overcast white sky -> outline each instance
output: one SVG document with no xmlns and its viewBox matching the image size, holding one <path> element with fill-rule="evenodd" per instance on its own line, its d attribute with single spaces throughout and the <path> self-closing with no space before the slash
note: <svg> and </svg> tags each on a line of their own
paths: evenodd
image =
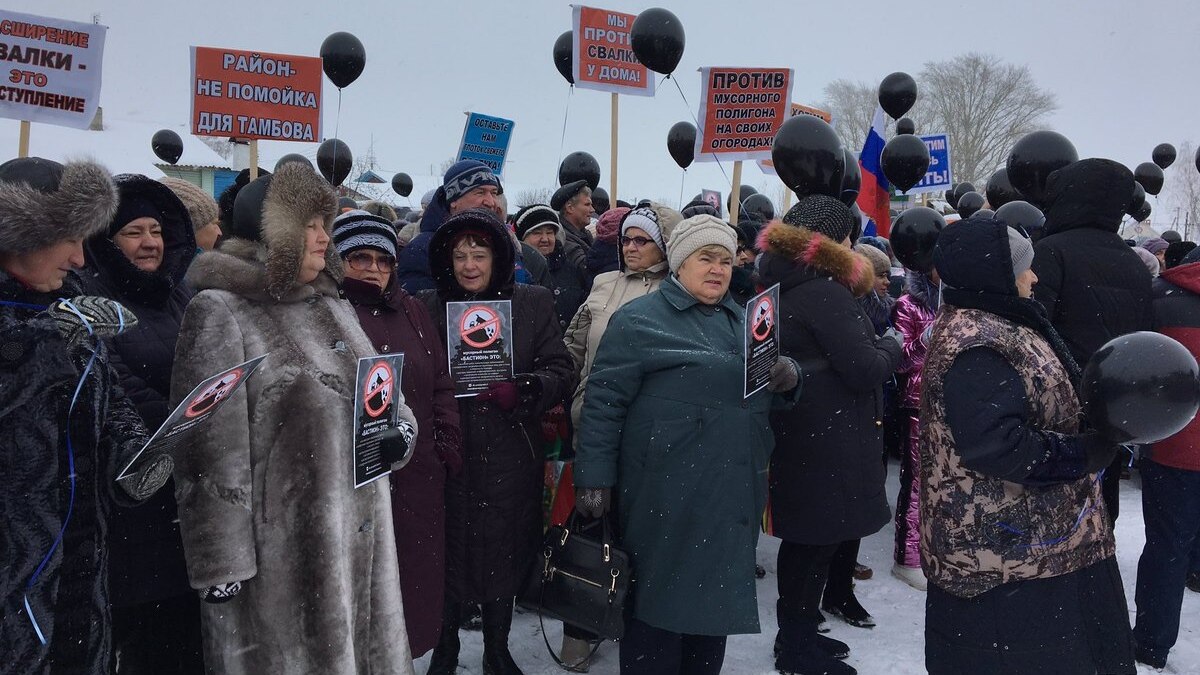
<svg viewBox="0 0 1200 675">
<path fill-rule="evenodd" d="M 466 109 L 515 119 L 516 128 L 506 173 L 515 184 L 550 184 L 555 177 L 568 86 L 552 65 L 551 47 L 558 34 L 570 28 L 570 6 L 558 0 L 476 1 L 363 0 L 356 2 L 254 0 L 212 3 L 169 0 L 7 0 L 7 8 L 87 22 L 95 12 L 108 27 L 102 97 L 106 115 L 132 116 L 164 126 L 185 123 L 189 109 L 189 45 L 204 45 L 317 56 L 323 38 L 338 29 L 352 32 L 365 43 L 368 64 L 361 78 L 344 91 L 339 135 L 358 154 L 372 142 L 382 168 L 424 174 L 457 151 Z M 824 84 L 838 77 L 875 82 L 896 69 L 916 74 L 925 61 L 945 59 L 974 49 L 1030 66 L 1038 84 L 1056 93 L 1060 107 L 1049 123 L 1073 141 L 1082 156 L 1105 156 L 1132 166 L 1149 159 L 1151 149 L 1160 142 L 1200 141 L 1200 6 L 1188 0 L 1060 0 L 879 2 L 874 0 L 809 2 L 679 0 L 662 4 L 682 19 L 688 44 L 676 75 L 693 108 L 698 102 L 700 65 L 779 66 L 795 68 L 794 101 L 819 102 Z M 651 98 L 621 97 L 619 188 L 623 197 L 678 198 L 681 174 L 664 147 L 668 128 L 693 115 L 669 81 Z M 609 96 L 605 93 L 577 89 L 572 96 L 564 152 L 587 150 L 601 162 L 605 187 L 609 179 Z M 685 178 L 688 197 L 704 187 L 729 190 L 715 164 L 695 163 Z M 775 192 L 776 180 L 747 165 L 743 182 Z M 336 91 L 326 80 L 325 133 L 333 134 Z M 635 13 L 654 5 L 627 0 L 605 0 L 595 5 Z M 53 133 L 53 127 L 37 126 L 35 133 Z"/>
</svg>

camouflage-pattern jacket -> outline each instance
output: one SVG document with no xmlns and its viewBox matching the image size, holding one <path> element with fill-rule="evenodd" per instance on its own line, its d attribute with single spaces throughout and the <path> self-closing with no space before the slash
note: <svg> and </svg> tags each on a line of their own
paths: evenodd
<svg viewBox="0 0 1200 675">
<path fill-rule="evenodd" d="M 1046 486 L 1026 486 L 974 472 L 964 466 L 947 419 L 943 387 L 946 375 L 958 354 L 975 347 L 988 347 L 1003 356 L 1020 375 L 1026 393 L 1030 422 L 1039 430 L 1067 434 L 1077 433 L 1081 416 L 1079 401 L 1067 374 L 1046 340 L 1032 329 L 984 311 L 946 306 L 934 326 L 924 367 L 924 385 L 921 408 L 921 516 L 920 535 L 922 566 L 930 581 L 949 593 L 968 599 L 1008 582 L 1065 575 L 1114 555 L 1115 548 L 1095 476 Z"/>
</svg>

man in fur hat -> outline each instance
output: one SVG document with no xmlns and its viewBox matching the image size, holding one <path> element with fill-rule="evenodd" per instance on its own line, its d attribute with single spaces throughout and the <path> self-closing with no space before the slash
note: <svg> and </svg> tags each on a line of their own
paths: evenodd
<svg viewBox="0 0 1200 675">
<path fill-rule="evenodd" d="M 130 477 L 113 482 L 147 441 L 147 429 L 115 380 L 103 340 L 136 325 L 136 317 L 113 300 L 84 296 L 75 270 L 84 265 L 83 240 L 105 229 L 117 210 L 117 191 L 107 170 L 91 162 L 58 163 L 38 158 L 22 158 L 0 164 L 0 515 L 0 599 L 0 649 L 7 673 L 99 673 L 107 670 L 111 646 L 107 576 L 107 517 L 114 505 L 132 505 L 149 497 L 167 481 L 172 469 L 171 456 L 151 452 L 137 459 Z"/>
</svg>

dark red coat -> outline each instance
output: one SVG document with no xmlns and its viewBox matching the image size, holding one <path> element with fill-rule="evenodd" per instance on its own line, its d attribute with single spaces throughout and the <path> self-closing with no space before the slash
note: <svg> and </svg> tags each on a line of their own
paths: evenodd
<svg viewBox="0 0 1200 675">
<path fill-rule="evenodd" d="M 1190 263 L 1167 270 L 1154 284 L 1154 298 L 1155 330 L 1180 342 L 1195 356 L 1200 357 L 1200 263 Z M 1178 469 L 1200 471 L 1200 416 L 1197 416 L 1180 432 L 1151 446 L 1149 456 L 1155 462 Z"/>
<path fill-rule="evenodd" d="M 405 353 L 400 387 L 418 422 L 417 447 L 409 464 L 391 476 L 392 509 L 408 637 L 414 659 L 433 648 L 439 636 L 444 598 L 445 566 L 445 482 L 448 471 L 456 472 L 461 466 L 461 436 L 459 428 L 459 411 L 441 338 L 423 305 L 407 294 L 393 281 L 386 292 L 371 284 L 345 278 L 342 293 L 354 305 L 362 327 L 378 353 Z"/>
</svg>

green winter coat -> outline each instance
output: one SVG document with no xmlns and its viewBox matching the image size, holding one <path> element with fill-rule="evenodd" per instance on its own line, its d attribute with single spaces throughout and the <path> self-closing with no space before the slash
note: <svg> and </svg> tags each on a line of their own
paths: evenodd
<svg viewBox="0 0 1200 675">
<path fill-rule="evenodd" d="M 677 633 L 715 636 L 759 632 L 755 582 L 755 552 L 767 491 L 767 470 L 774 441 L 768 418 L 772 395 L 764 390 L 743 401 L 743 310 L 727 295 L 717 306 L 702 305 L 669 276 L 656 292 L 630 302 L 615 313 L 601 342 L 587 385 L 574 472 L 576 487 L 613 487 L 622 545 L 634 558 L 633 616 L 652 626 Z"/>
</svg>

